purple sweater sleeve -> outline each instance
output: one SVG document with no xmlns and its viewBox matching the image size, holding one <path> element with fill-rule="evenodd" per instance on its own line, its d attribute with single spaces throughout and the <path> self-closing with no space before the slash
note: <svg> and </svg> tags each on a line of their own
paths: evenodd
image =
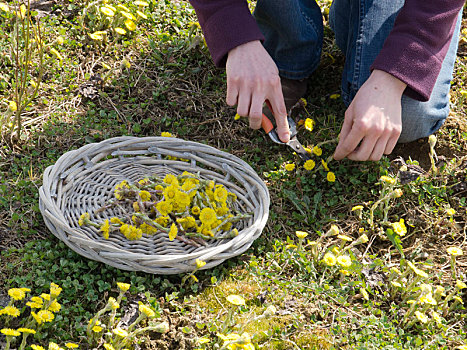
<svg viewBox="0 0 467 350">
<path fill-rule="evenodd" d="M 246 0 L 189 0 L 196 12 L 212 57 L 216 66 L 221 67 L 225 65 L 228 52 L 232 49 L 244 43 L 256 40 L 265 40 L 250 11 Z"/>
<path fill-rule="evenodd" d="M 465 0 L 406 0 L 405 4 L 398 15 L 393 29 L 387 38 L 381 51 L 370 68 L 385 71 L 396 77 L 407 84 L 405 95 L 424 102 L 429 99 L 451 41 L 457 18 Z"/>
</svg>

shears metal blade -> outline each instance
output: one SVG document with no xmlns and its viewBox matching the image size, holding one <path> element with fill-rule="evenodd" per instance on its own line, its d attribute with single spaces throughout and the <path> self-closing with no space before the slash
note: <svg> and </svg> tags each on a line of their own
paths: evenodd
<svg viewBox="0 0 467 350">
<path fill-rule="evenodd" d="M 263 112 L 262 119 L 262 128 L 270 137 L 272 141 L 278 144 L 286 145 L 294 152 L 304 161 L 311 159 L 311 155 L 302 145 L 297 138 L 297 129 L 296 124 L 292 117 L 291 118 L 290 113 L 287 118 L 290 130 L 290 138 L 289 142 L 285 143 L 280 140 L 276 129 L 269 118 Z M 267 100 L 267 104 L 271 111 L 272 110 Z"/>
</svg>

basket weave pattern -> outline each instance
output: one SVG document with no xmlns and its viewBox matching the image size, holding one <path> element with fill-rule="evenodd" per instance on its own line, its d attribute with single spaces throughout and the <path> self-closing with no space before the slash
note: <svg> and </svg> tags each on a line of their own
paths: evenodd
<svg viewBox="0 0 467 350">
<path fill-rule="evenodd" d="M 124 270 L 141 271 L 157 274 L 175 274 L 193 271 L 196 265 L 195 260 L 199 259 L 207 262 L 203 269 L 210 268 L 246 251 L 260 234 L 268 219 L 269 201 L 269 194 L 266 186 L 253 169 L 245 162 L 237 157 L 209 146 L 176 138 L 158 137 L 118 137 L 94 144 L 88 144 L 79 149 L 65 153 L 56 163 L 45 170 L 39 200 L 40 208 L 46 224 L 52 233 L 80 255 Z M 170 241 L 167 234 L 161 232 L 150 236 L 144 235 L 140 240 L 130 241 L 118 233 L 111 234 L 109 239 L 104 239 L 97 229 L 78 225 L 79 217 L 85 212 L 90 213 L 92 221 L 101 222 L 114 216 L 121 217 L 123 213 L 121 208 L 113 207 L 98 211 L 113 198 L 115 186 L 124 180 L 135 182 L 149 176 L 163 177 L 169 173 L 177 175 L 184 171 L 198 173 L 200 177 L 222 184 L 230 191 L 237 195 L 236 210 L 243 213 L 252 212 L 252 217 L 233 224 L 239 231 L 239 236 L 229 239 L 207 240 L 207 246 L 193 246 L 178 240 Z M 167 160 L 168 156 L 184 160 Z"/>
</svg>

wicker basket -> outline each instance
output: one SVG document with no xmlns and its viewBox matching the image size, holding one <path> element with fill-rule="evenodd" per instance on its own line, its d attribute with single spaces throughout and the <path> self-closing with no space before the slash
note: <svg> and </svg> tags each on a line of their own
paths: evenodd
<svg viewBox="0 0 467 350">
<path fill-rule="evenodd" d="M 256 173 L 247 163 L 232 155 L 209 146 L 176 138 L 158 137 L 137 138 L 133 137 L 118 137 L 94 144 L 88 144 L 79 149 L 68 152 L 58 159 L 56 163 L 46 169 L 43 178 L 43 184 L 40 190 L 40 208 L 46 224 L 53 234 L 64 242 L 76 252 L 86 257 L 124 270 L 141 271 L 157 274 L 175 274 L 193 271 L 196 265 L 194 260 L 199 259 L 208 263 L 202 269 L 210 268 L 244 252 L 261 233 L 268 218 L 269 194 L 266 186 Z M 170 173 L 176 175 L 184 171 L 199 173 L 201 178 L 213 180 L 223 185 L 237 195 L 237 210 L 241 212 L 253 212 L 252 216 L 233 225 L 239 230 L 239 235 L 231 239 L 206 241 L 207 245 L 195 246 L 177 240 L 169 241 L 167 234 L 160 233 L 150 236 L 145 235 L 140 240 L 130 241 L 120 234 L 111 235 L 109 239 L 105 239 L 95 228 L 78 226 L 78 221 L 81 214 L 89 212 L 93 221 L 100 222 L 113 216 L 119 216 L 118 208 L 95 212 L 112 198 L 114 186 L 124 180 L 135 182 L 147 176 L 155 175 L 162 177 Z M 167 160 L 175 158 L 184 160 Z"/>
</svg>

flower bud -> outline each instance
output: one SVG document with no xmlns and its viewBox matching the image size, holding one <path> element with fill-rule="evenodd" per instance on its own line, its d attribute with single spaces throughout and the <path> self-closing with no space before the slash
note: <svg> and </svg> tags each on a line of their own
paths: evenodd
<svg viewBox="0 0 467 350">
<path fill-rule="evenodd" d="M 369 239 L 367 235 L 365 233 L 363 234 L 356 240 L 354 244 L 356 245 L 358 244 L 362 244 L 367 243 Z"/>
<path fill-rule="evenodd" d="M 276 307 L 273 305 L 269 305 L 266 309 L 263 314 L 266 317 L 270 317 L 274 315 L 277 311 Z"/>
<path fill-rule="evenodd" d="M 17 105 L 15 101 L 11 101 L 10 100 L 8 109 L 13 112 L 17 111 Z"/>
<path fill-rule="evenodd" d="M 335 225 L 331 225 L 331 227 L 327 233 L 330 235 L 338 235 L 339 233 L 339 228 Z"/>
<path fill-rule="evenodd" d="M 466 282 L 465 284 L 463 281 L 457 280 L 456 283 L 456 287 L 459 291 L 460 290 L 467 288 Z"/>
<path fill-rule="evenodd" d="M 167 322 L 163 322 L 161 323 L 151 327 L 155 332 L 161 333 L 163 334 L 168 332 L 170 328 L 168 323 Z"/>
<path fill-rule="evenodd" d="M 403 195 L 403 191 L 400 189 L 395 189 L 395 190 L 391 192 L 391 198 L 398 198 L 402 196 Z"/>
</svg>

